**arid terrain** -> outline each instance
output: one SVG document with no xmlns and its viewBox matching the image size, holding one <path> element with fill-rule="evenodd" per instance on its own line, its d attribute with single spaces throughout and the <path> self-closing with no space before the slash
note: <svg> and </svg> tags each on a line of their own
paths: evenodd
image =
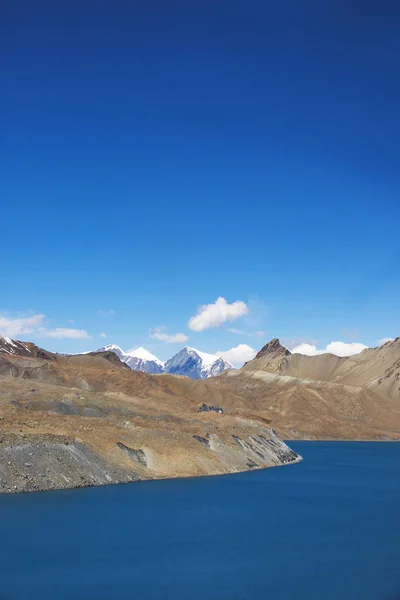
<svg viewBox="0 0 400 600">
<path fill-rule="evenodd" d="M 264 418 L 284 439 L 324 439 L 371 440 L 400 439 L 400 337 L 378 348 L 368 349 L 354 356 L 342 358 L 331 354 L 312 356 L 292 354 L 275 339 L 265 346 L 254 359 L 239 370 L 227 372 L 209 383 L 219 390 L 226 403 L 230 402 L 230 393 L 235 394 L 234 406 L 236 410 L 256 411 L 259 416 Z"/>
<path fill-rule="evenodd" d="M 133 371 L 119 361 L 115 354 L 64 356 L 48 353 L 29 343 L 12 346 L 0 351 L 0 492 L 83 486 L 144 479 L 219 474 L 280 465 L 298 460 L 298 456 L 286 446 L 257 414 L 231 414 L 215 404 L 202 406 L 195 382 L 187 378 L 170 375 L 155 376 Z"/>
<path fill-rule="evenodd" d="M 0 346 L 0 492 L 83 486 L 142 479 L 221 474 L 285 464 L 300 459 L 280 439 L 400 440 L 400 338 L 346 359 L 327 354 L 312 357 L 291 353 L 274 339 L 241 369 L 229 371 L 205 381 L 167 374 L 151 375 L 131 370 L 112 352 L 71 356 L 55 355 L 29 343 L 15 342 L 3 337 Z"/>
</svg>

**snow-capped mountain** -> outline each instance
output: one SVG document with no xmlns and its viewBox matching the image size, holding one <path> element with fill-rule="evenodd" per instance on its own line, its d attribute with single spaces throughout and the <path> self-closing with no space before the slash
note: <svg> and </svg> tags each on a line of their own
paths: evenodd
<svg viewBox="0 0 400 600">
<path fill-rule="evenodd" d="M 125 363 L 133 370 L 146 372 L 152 374 L 164 373 L 164 363 L 155 356 L 143 348 L 142 347 L 130 352 L 125 352 L 118 346 L 113 344 L 109 344 L 98 349 L 94 352 L 114 352 L 119 357 L 121 361 Z"/>
<path fill-rule="evenodd" d="M 94 352 L 114 352 L 120 359 L 123 362 L 133 370 L 141 371 L 152 374 L 168 373 L 179 375 L 184 375 L 194 379 L 206 379 L 210 377 L 218 375 L 225 370 L 234 368 L 230 363 L 215 355 L 205 353 L 190 347 L 186 347 L 181 350 L 166 362 L 164 363 L 154 355 L 142 347 L 130 352 L 125 352 L 117 345 L 110 344 L 102 347 Z"/>
<path fill-rule="evenodd" d="M 110 345 L 103 346 L 100 348 L 94 351 L 95 352 L 113 352 L 119 357 L 122 362 L 126 362 L 125 361 L 124 359 L 128 356 L 119 346 L 112 344 L 108 344 Z"/>
<path fill-rule="evenodd" d="M 165 363 L 165 371 L 172 374 L 183 375 L 196 379 L 206 379 L 210 377 L 218 375 L 225 370 L 234 368 L 232 365 L 218 356 L 202 352 L 190 347 L 185 347 Z"/>
<path fill-rule="evenodd" d="M 152 374 L 164 373 L 164 363 L 154 355 L 142 347 L 128 353 L 124 361 L 130 368 L 134 370 L 146 372 Z"/>
</svg>

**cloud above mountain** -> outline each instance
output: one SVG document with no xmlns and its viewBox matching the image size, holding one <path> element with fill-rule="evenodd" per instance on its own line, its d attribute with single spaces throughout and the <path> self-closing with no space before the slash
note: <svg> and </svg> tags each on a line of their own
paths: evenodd
<svg viewBox="0 0 400 600">
<path fill-rule="evenodd" d="M 254 337 L 252 336 L 260 337 L 264 337 L 265 335 L 265 331 L 246 332 L 246 331 L 240 329 L 232 328 L 227 328 L 228 332 L 249 337 Z"/>
<path fill-rule="evenodd" d="M 348 343 L 340 341 L 330 342 L 324 349 L 318 349 L 316 345 L 304 343 L 294 347 L 291 351 L 294 355 L 295 353 L 313 356 L 328 353 L 341 357 L 345 357 L 355 355 L 368 348 L 369 347 L 361 343 Z"/>
<path fill-rule="evenodd" d="M 211 328 L 219 327 L 220 326 L 227 322 L 232 322 L 248 313 L 248 307 L 245 302 L 237 301 L 229 304 L 225 298 L 219 297 L 214 303 L 200 306 L 196 315 L 190 318 L 188 322 L 188 326 L 192 331 L 201 332 Z"/>
<path fill-rule="evenodd" d="M 378 340 L 377 341 L 377 346 L 381 346 L 387 343 L 388 342 L 394 341 L 394 338 L 390 337 L 385 337 Z"/>
<path fill-rule="evenodd" d="M 45 318 L 45 314 L 37 314 L 32 316 L 23 318 L 11 318 L 7 316 L 0 317 L 0 333 L 11 338 L 15 338 L 20 335 L 31 334 L 35 332 L 39 327 L 43 325 Z"/>
<path fill-rule="evenodd" d="M 61 328 L 49 329 L 42 328 L 37 331 L 38 334 L 47 337 L 57 339 L 88 339 L 91 337 L 88 332 L 82 329 Z"/>
<path fill-rule="evenodd" d="M 88 339 L 91 337 L 88 332 L 82 329 L 64 328 L 56 328 L 50 329 L 45 327 L 46 317 L 44 314 L 38 314 L 27 317 L 11 318 L 7 316 L 0 317 L 0 333 L 11 338 L 18 338 L 21 336 L 29 335 L 59 339 Z"/>
<path fill-rule="evenodd" d="M 184 343 L 189 339 L 187 335 L 183 333 L 178 333 L 170 335 L 165 332 L 164 328 L 160 327 L 150 331 L 150 337 L 168 344 L 171 343 Z"/>
<path fill-rule="evenodd" d="M 246 344 L 239 344 L 239 345 L 230 349 L 226 351 L 218 351 L 214 353 L 230 363 L 236 367 L 240 367 L 246 362 L 253 359 L 256 354 L 256 350 Z"/>
</svg>

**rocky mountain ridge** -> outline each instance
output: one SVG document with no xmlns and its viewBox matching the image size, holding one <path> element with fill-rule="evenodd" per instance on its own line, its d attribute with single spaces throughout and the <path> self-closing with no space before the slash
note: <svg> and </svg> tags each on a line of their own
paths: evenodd
<svg viewBox="0 0 400 600">
<path fill-rule="evenodd" d="M 207 387 L 212 380 L 194 380 L 169 374 L 153 375 L 131 369 L 112 351 L 76 355 L 49 354 L 49 358 L 40 358 L 40 349 L 31 357 L 28 342 L 12 346 L 16 351 L 10 355 L 8 342 L 5 351 L 0 353 L 0 492 L 11 492 L 61 488 L 160 478 L 229 473 L 297 462 L 301 458 L 278 438 L 272 428 L 255 414 L 226 409 Z"/>
<path fill-rule="evenodd" d="M 133 370 L 112 351 L 66 356 L 50 353 L 28 342 L 3 341 L 0 353 L 0 490 L 12 491 L 99 484 L 116 481 L 223 473 L 283 464 L 300 460 L 274 434 L 286 439 L 400 440 L 400 337 L 378 348 L 364 350 L 359 355 L 343 358 L 329 354 L 312 357 L 289 353 L 276 339 L 265 345 L 257 357 L 240 369 L 225 370 L 220 375 L 203 379 L 193 379 L 164 373 L 153 375 Z M 190 355 L 189 348 L 181 359 L 183 365 Z"/>
</svg>

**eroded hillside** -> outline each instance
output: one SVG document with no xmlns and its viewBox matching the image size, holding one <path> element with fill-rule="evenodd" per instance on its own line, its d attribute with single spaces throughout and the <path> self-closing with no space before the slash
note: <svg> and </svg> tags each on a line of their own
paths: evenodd
<svg viewBox="0 0 400 600">
<path fill-rule="evenodd" d="M 155 376 L 133 371 L 120 362 L 116 356 L 100 355 L 61 356 L 48 354 L 40 358 L 35 346 L 32 353 L 0 353 L 0 491 L 14 491 L 70 487 L 157 478 L 218 474 L 281 465 L 298 460 L 298 456 L 281 441 L 262 419 L 250 414 L 239 415 L 218 411 L 210 403 L 210 410 L 202 410 L 195 389 L 200 383 L 187 378 L 169 375 Z"/>
<path fill-rule="evenodd" d="M 236 396 L 235 407 L 252 409 L 265 418 L 284 438 L 341 439 L 400 439 L 400 337 L 382 347 L 365 350 L 358 355 L 343 358 L 330 354 L 311 356 L 292 354 L 275 339 L 265 346 L 252 361 L 248 362 L 242 369 L 224 374 L 210 382 L 228 399 L 233 392 Z"/>
</svg>

